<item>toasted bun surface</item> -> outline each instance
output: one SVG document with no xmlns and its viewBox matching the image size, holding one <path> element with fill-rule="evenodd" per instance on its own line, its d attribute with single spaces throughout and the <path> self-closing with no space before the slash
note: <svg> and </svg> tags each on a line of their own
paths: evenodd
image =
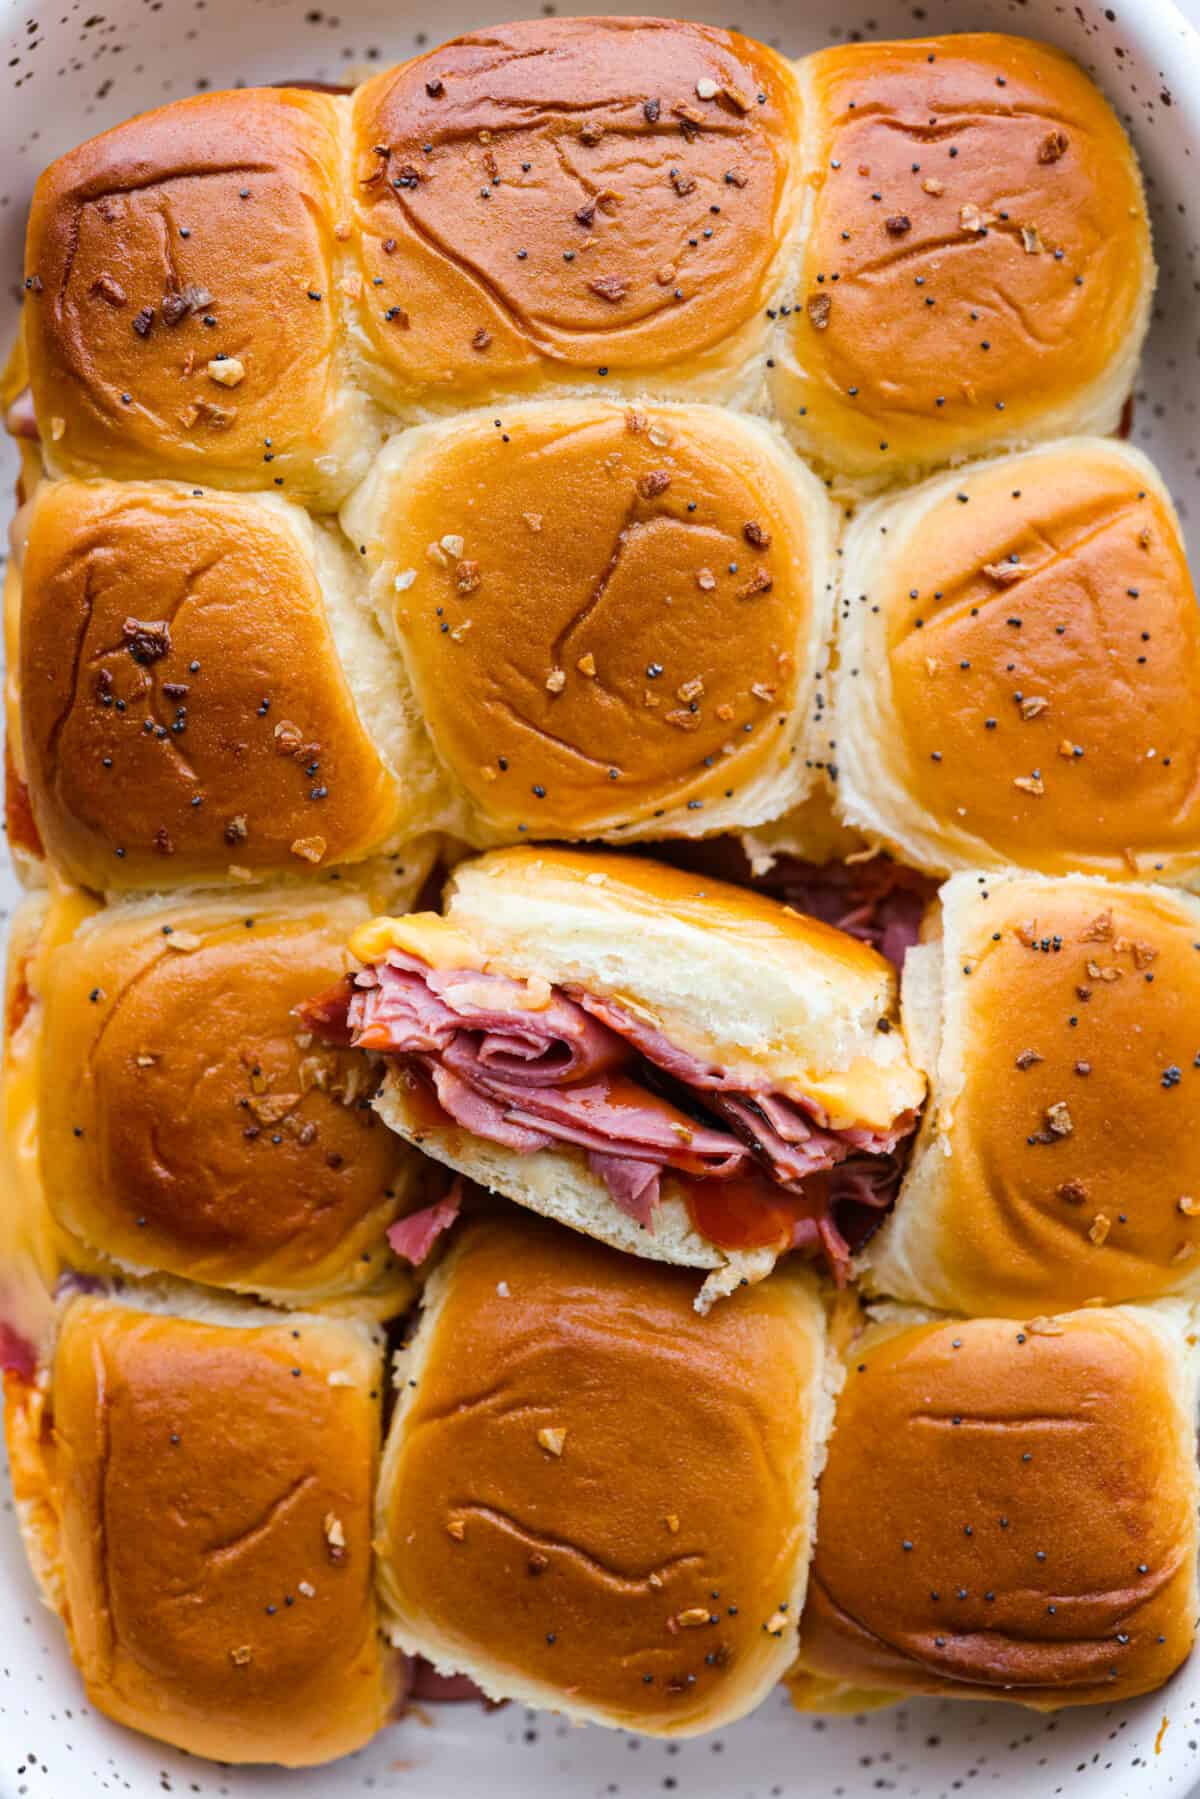
<svg viewBox="0 0 1200 1799">
<path fill-rule="evenodd" d="M 353 162 L 363 286 L 357 337 L 377 393 L 392 406 L 450 407 L 557 381 L 646 384 L 648 391 L 723 395 L 755 378 L 773 272 L 797 209 L 799 104 L 796 76 L 778 54 L 731 31 L 660 18 L 539 19 L 465 36 L 372 81 L 355 96 Z"/>
<path fill-rule="evenodd" d="M 9 1387 L 10 1438 L 23 1448 L 22 1490 L 32 1501 L 39 1468 L 46 1507 L 37 1513 L 44 1554 L 54 1553 L 71 1644 L 93 1706 L 115 1719 L 199 1755 L 229 1761 L 320 1762 L 361 1746 L 387 1719 L 396 1695 L 395 1670 L 377 1635 L 371 1564 L 371 1497 L 376 1467 L 382 1369 L 378 1344 L 357 1327 L 307 1320 L 291 1325 L 259 1311 L 232 1325 L 163 1315 L 99 1297 L 73 1302 L 62 1324 L 53 1366 L 52 1413 L 37 1432 L 12 1426 L 12 1410 L 38 1389 Z"/>
<path fill-rule="evenodd" d="M 1167 1306 L 1165 1316 L 1152 1310 L 1088 1311 L 1024 1326 L 1004 1319 L 874 1326 L 849 1352 L 847 1377 L 820 1487 L 820 1527 L 801 1632 L 800 1670 L 857 1687 L 1009 1699 L 1044 1708 L 1130 1698 L 1163 1683 L 1191 1648 L 1196 1620 L 1196 1492 L 1193 1373 L 1189 1370 L 1183 1309 Z"/>
<path fill-rule="evenodd" d="M 448 966 L 487 966 L 523 978 L 534 976 L 615 999 L 687 1053 L 745 1075 L 748 1087 L 765 1086 L 821 1102 L 835 1129 L 857 1123 L 885 1129 L 901 1113 L 920 1104 L 925 1084 L 909 1061 L 900 1030 L 880 1030 L 878 1021 L 894 1015 L 895 973 L 879 955 L 853 938 L 755 893 L 638 857 L 582 851 L 512 849 L 458 864 L 448 892 L 445 924 L 427 915 L 377 921 L 355 933 L 350 946 L 362 961 L 377 960 L 393 943 Z"/>
<path fill-rule="evenodd" d="M 1200 998 L 1200 901 L 1159 888 L 1120 888 L 1093 880 L 988 880 L 962 875 L 942 889 L 942 940 L 917 954 L 937 963 L 905 980 L 905 1010 L 929 989 L 938 1014 L 931 1063 L 932 1098 L 898 1207 L 869 1247 L 870 1281 L 878 1291 L 966 1312 L 1045 1311 L 1102 1299 L 1110 1302 L 1200 1290 L 1200 1148 L 1194 1127 L 1196 1011 Z"/>
<path fill-rule="evenodd" d="M 401 789 L 365 728 L 342 666 L 327 605 L 336 609 L 343 554 L 297 510 L 271 498 L 240 498 L 163 485 L 71 482 L 42 487 L 32 509 L 24 558 L 20 662 L 25 768 L 38 825 L 50 855 L 71 877 L 98 889 L 161 886 L 202 877 L 224 879 L 231 865 L 253 871 L 306 872 L 319 863 L 353 860 L 380 846 L 401 818 Z M 354 618 L 362 638 L 357 663 L 387 654 L 368 622 Z"/>
<path fill-rule="evenodd" d="M 385 1227 L 419 1197 L 417 1161 L 379 1123 L 367 1104 L 376 1076 L 362 1058 L 311 1042 L 291 1009 L 338 978 L 348 968 L 345 934 L 368 915 L 362 896 L 306 893 L 109 907 L 48 956 L 40 983 L 41 1043 L 38 1112 L 42 1182 L 51 1211 L 70 1239 L 134 1271 L 155 1269 L 196 1281 L 260 1292 L 290 1303 L 387 1295 L 393 1311 L 401 1309 L 411 1284 L 386 1247 Z"/>
<path fill-rule="evenodd" d="M 1200 618 L 1174 511 L 1161 479 L 1143 455 L 1118 444 L 1078 439 L 937 478 L 914 492 L 864 509 L 846 539 L 836 708 L 840 799 L 847 820 L 896 848 L 900 858 L 936 872 L 1013 863 L 1051 874 L 1079 869 L 1125 880 L 1140 871 L 1175 880 L 1200 868 L 1200 718 L 1193 699 L 1200 676 Z"/>
<path fill-rule="evenodd" d="M 343 513 L 350 540 L 368 549 L 378 610 L 399 634 L 422 718 L 466 808 L 465 830 L 481 843 L 525 833 L 544 836 L 689 834 L 758 822 L 797 802 L 813 781 L 803 746 L 831 620 L 832 512 L 820 485 L 769 427 L 705 407 L 635 407 L 562 401 L 533 404 L 508 415 L 500 432 L 491 411 L 396 438 Z"/>
<path fill-rule="evenodd" d="M 995 447 L 1072 432 L 1113 430 L 1131 385 L 1150 312 L 1154 267 L 1140 174 L 1132 147 L 1102 93 L 1067 56 L 1047 45 L 1003 34 L 966 35 L 846 46 L 824 51 L 800 64 L 806 119 L 806 159 L 815 187 L 790 314 L 783 319 L 774 380 L 775 405 L 800 447 L 823 463 L 875 481 Z"/>
<path fill-rule="evenodd" d="M 812 1482 L 826 1428 L 821 1311 L 809 1280 L 791 1270 L 734 1297 L 704 1321 L 691 1310 L 691 1284 L 680 1274 L 610 1253 L 539 1222 L 508 1214 L 470 1225 L 431 1284 L 416 1341 L 399 1368 L 400 1400 L 385 1455 L 378 1519 L 385 1617 L 396 1640 L 473 1677 L 487 1692 L 661 1735 L 688 1735 L 742 1716 L 771 1688 L 794 1651 L 794 1620 L 802 1597 L 813 1516 Z"/>
<path fill-rule="evenodd" d="M 363 468 L 375 440 L 363 404 L 346 382 L 333 292 L 339 251 L 334 229 L 349 205 L 340 196 L 344 102 L 296 89 L 262 89 L 205 94 L 147 113 L 90 140 L 51 164 L 35 187 L 26 244 L 26 332 L 34 399 L 45 452 L 57 473 L 207 478 L 234 487 L 282 487 L 297 499 L 334 502 Z M 222 355 L 242 371 L 219 370 Z"/>
</svg>

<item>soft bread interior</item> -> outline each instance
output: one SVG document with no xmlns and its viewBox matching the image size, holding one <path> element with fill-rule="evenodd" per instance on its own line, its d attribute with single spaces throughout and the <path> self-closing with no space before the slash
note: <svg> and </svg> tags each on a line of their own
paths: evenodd
<svg viewBox="0 0 1200 1799">
<path fill-rule="evenodd" d="M 724 1252 L 693 1228 L 680 1185 L 667 1170 L 662 1180 L 660 1204 L 655 1208 L 652 1228 L 646 1229 L 614 1202 L 604 1181 L 589 1169 L 586 1152 L 570 1144 L 525 1154 L 475 1135 L 448 1120 L 443 1124 L 429 1122 L 429 1102 L 415 1093 L 402 1072 L 391 1071 L 373 1104 L 389 1128 L 426 1153 L 488 1190 L 611 1247 L 652 1260 L 712 1271 L 697 1289 L 695 1309 L 707 1312 L 714 1300 L 741 1285 L 761 1280 L 775 1265 L 776 1253 L 772 1248 Z"/>
</svg>

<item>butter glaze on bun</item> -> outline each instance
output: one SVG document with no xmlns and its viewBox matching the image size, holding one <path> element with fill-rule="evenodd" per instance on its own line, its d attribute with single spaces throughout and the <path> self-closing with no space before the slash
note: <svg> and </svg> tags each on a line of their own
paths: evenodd
<svg viewBox="0 0 1200 1799">
<path fill-rule="evenodd" d="M 919 1693 L 1020 1702 L 1041 1709 L 1126 1700 L 1161 1685 L 1188 1655 L 1196 1628 L 1195 1350 L 1186 1307 L 1165 1301 L 1160 1307 L 1083 1311 L 1024 1324 L 1007 1319 L 936 1320 L 887 1308 L 847 1352 L 847 1374 L 819 1492 L 819 1525 L 793 1693 L 801 1707 L 814 1697 L 822 1710 L 840 1685 L 896 1698 Z"/>
<path fill-rule="evenodd" d="M 336 231 L 350 209 L 342 197 L 345 102 L 290 88 L 204 94 L 146 113 L 80 145 L 48 166 L 36 186 L 27 233 L 24 325 L 35 405 L 45 454 L 57 474 L 197 478 L 239 488 L 280 486 L 295 499 L 330 505 L 361 475 L 377 437 L 366 401 L 348 380 L 336 291 L 341 254 Z"/>
<path fill-rule="evenodd" d="M 377 613 L 401 644 L 415 708 L 441 762 L 452 828 L 483 844 L 517 836 L 686 836 L 757 823 L 800 801 L 815 779 L 806 745 L 832 618 L 833 513 L 820 484 L 768 425 L 709 408 L 545 401 L 510 412 L 501 432 L 491 412 L 406 432 L 392 442 L 342 513 L 347 535 L 367 552 Z"/>
<path fill-rule="evenodd" d="M 529 20 L 467 35 L 374 79 L 355 96 L 352 155 L 362 284 L 355 341 L 376 394 L 393 409 L 450 409 L 489 397 L 569 384 L 721 399 L 760 383 L 766 308 L 797 208 L 800 104 L 795 73 L 776 53 L 733 32 L 669 18 L 601 18 Z"/>
<path fill-rule="evenodd" d="M 556 390 L 768 405 L 819 465 L 876 484 L 959 457 L 1071 432 L 1112 430 L 1130 388 L 1149 314 L 1155 272 L 1140 176 L 1130 143 L 1100 90 L 1061 52 L 1020 38 L 986 34 L 840 47 L 793 64 L 737 33 L 682 20 L 603 18 L 531 20 L 465 36 L 375 77 L 352 96 L 285 88 L 198 95 L 131 120 L 57 159 L 38 182 L 27 235 L 25 333 L 36 423 L 53 474 L 196 478 L 236 488 L 271 487 L 328 512 L 365 472 L 385 427 L 379 407 L 406 421 Z"/>
<path fill-rule="evenodd" d="M 814 1518 L 813 1479 L 821 1459 L 832 1402 L 821 1309 L 812 1280 L 795 1268 L 732 1298 L 705 1321 L 691 1310 L 691 1285 L 680 1272 L 624 1258 L 532 1219 L 509 1213 L 471 1223 L 430 1282 L 416 1335 L 397 1365 L 398 1401 L 383 1462 L 377 1519 L 383 1612 L 393 1640 L 475 1680 L 489 1694 L 659 1736 L 687 1736 L 731 1722 L 767 1695 L 793 1656 Z"/>
<path fill-rule="evenodd" d="M 1153 1299 L 1174 1292 L 1200 1294 L 1200 1144 L 1194 1124 L 1200 1072 L 1195 1066 L 1200 985 L 1200 900 L 1168 890 L 1081 879 L 983 879 L 963 874 L 941 889 L 940 934 L 910 953 L 904 976 L 904 1016 L 914 1052 L 930 1072 L 931 1098 L 896 1210 L 869 1245 L 867 1278 L 874 1291 L 968 1313 L 1043 1312 L 1091 1302 Z"/>
<path fill-rule="evenodd" d="M 27 516 L 21 603 L 20 666 L 23 758 L 35 819 L 51 859 L 70 877 L 100 891 L 228 879 L 230 867 L 255 873 L 300 874 L 382 850 L 405 818 L 405 788 L 382 750 L 396 735 L 393 658 L 349 589 L 348 553 L 300 509 L 272 496 L 235 496 L 155 483 L 67 482 L 41 486 Z"/>
<path fill-rule="evenodd" d="M 845 821 L 930 873 L 1013 865 L 1052 875 L 1079 870 L 1121 882 L 1139 874 L 1169 881 L 1192 879 L 1200 868 L 1200 619 L 1175 510 L 1158 472 L 1141 453 L 1117 443 L 1078 438 L 937 477 L 917 489 L 867 506 L 850 527 L 844 546 L 835 701 L 839 804 Z"/>
<path fill-rule="evenodd" d="M 1133 380 L 1149 318 L 1155 273 L 1141 179 L 1134 151 L 1102 92 L 1057 48 L 1013 36 L 986 33 L 836 47 L 801 62 L 807 167 L 814 190 L 802 237 L 790 312 L 782 318 L 772 391 L 778 414 L 800 448 L 819 463 L 868 481 L 883 482 L 959 457 L 1065 434 L 1114 430 Z"/>
<path fill-rule="evenodd" d="M 389 1252 L 384 1231 L 422 1195 L 422 1164 L 376 1121 L 368 1102 L 379 1076 L 363 1059 L 311 1042 L 291 1009 L 347 969 L 346 935 L 369 916 L 366 899 L 338 888 L 330 893 L 274 893 L 129 904 L 104 908 L 34 964 L 33 1024 L 38 1042 L 27 1044 L 42 1187 L 70 1264 L 166 1273 L 206 1284 L 257 1293 L 282 1304 L 351 1303 L 384 1313 L 402 1310 L 412 1279 Z"/>
<path fill-rule="evenodd" d="M 132 1295 L 76 1298 L 65 1311 L 46 1383 L 6 1379 L 6 1422 L 19 1514 L 50 1601 L 60 1612 L 92 1706 L 109 1717 L 197 1755 L 230 1762 L 319 1763 L 359 1748 L 389 1719 L 399 1695 L 399 1670 L 378 1636 L 372 1571 L 371 1512 L 381 1413 L 382 1343 L 363 1327 L 238 1306 L 181 1316 Z"/>
</svg>

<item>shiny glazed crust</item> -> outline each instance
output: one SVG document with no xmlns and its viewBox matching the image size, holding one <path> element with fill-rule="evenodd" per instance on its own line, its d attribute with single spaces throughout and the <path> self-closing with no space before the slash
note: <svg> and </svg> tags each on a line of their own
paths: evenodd
<svg viewBox="0 0 1200 1799">
<path fill-rule="evenodd" d="M 897 1208 L 867 1249 L 868 1281 L 875 1291 L 969 1313 L 1034 1313 L 1103 1300 L 1110 1303 L 1200 1291 L 1200 1147 L 1194 1127 L 1200 900 L 1159 887 L 1118 887 L 1093 879 L 979 878 L 962 874 L 941 890 L 941 935 L 913 953 L 904 982 L 904 1016 L 927 1027 L 931 1098 Z"/>
<path fill-rule="evenodd" d="M 806 162 L 814 189 L 772 382 L 775 407 L 797 445 L 818 462 L 878 484 L 967 455 L 1073 432 L 1109 432 L 1117 426 L 1149 320 L 1155 272 L 1140 173 L 1134 152 L 1106 98 L 1073 61 L 1050 45 L 987 33 L 831 48 L 799 64 L 805 105 Z"/>
<path fill-rule="evenodd" d="M 768 302 L 798 206 L 800 103 L 795 73 L 776 53 L 735 33 L 665 18 L 531 20 L 465 36 L 370 82 L 354 99 L 352 154 L 361 291 L 354 337 L 373 389 L 390 406 L 444 409 L 553 386 L 645 388 L 661 395 L 727 398 L 759 380 Z"/>
<path fill-rule="evenodd" d="M 376 609 L 401 644 L 414 699 L 476 842 L 524 835 L 639 837 L 707 832 L 772 816 L 811 784 L 810 715 L 832 621 L 833 514 L 820 484 L 768 426 L 714 409 L 557 401 L 523 406 L 499 430 L 490 411 L 400 435 L 342 513 L 347 536 L 366 551 Z"/>
<path fill-rule="evenodd" d="M 1189 1653 L 1196 1622 L 1195 1372 L 1185 1309 L 1168 1304 L 1161 1310 L 1088 1311 L 1024 1324 L 1004 1319 L 933 1321 L 886 1318 L 848 1350 L 846 1381 L 820 1487 L 820 1524 L 801 1636 L 800 1672 L 862 1688 L 1018 1700 L 1039 1708 L 1121 1700 L 1158 1687 Z"/>
<path fill-rule="evenodd" d="M 377 1123 L 368 1103 L 377 1076 L 365 1059 L 315 1043 L 293 1014 L 293 1006 L 336 981 L 347 970 L 346 931 L 367 916 L 366 898 L 335 890 L 326 897 L 272 893 L 245 898 L 195 898 L 106 908 L 43 959 L 32 1026 L 38 1035 L 33 1105 L 44 1199 L 64 1236 L 67 1261 L 152 1270 L 300 1305 L 328 1301 L 399 1312 L 411 1291 L 411 1276 L 386 1247 L 385 1228 L 422 1196 L 422 1165 Z"/>
<path fill-rule="evenodd" d="M 1117 442 L 1075 439 L 940 476 L 861 511 L 845 538 L 835 701 L 840 802 L 845 819 L 929 873 L 1016 865 L 1053 875 L 1080 869 L 1116 880 L 1193 878 L 1200 865 L 1200 719 L 1193 698 L 1200 679 L 1200 617 L 1175 511 L 1160 476 L 1144 455 Z"/>
<path fill-rule="evenodd" d="M 397 1695 L 397 1670 L 378 1639 L 371 1570 L 371 1496 L 377 1459 L 382 1361 L 378 1344 L 360 1328 L 246 1310 L 211 1323 L 90 1296 L 71 1303 L 61 1325 L 46 1410 L 36 1387 L 8 1379 L 9 1442 L 19 1450 L 23 1515 L 32 1525 L 48 1591 L 59 1601 L 91 1704 L 107 1715 L 199 1755 L 232 1762 L 316 1763 L 359 1747 L 386 1721 Z"/>
<path fill-rule="evenodd" d="M 385 1454 L 378 1517 L 384 1611 L 393 1637 L 475 1677 L 488 1692 L 659 1735 L 690 1735 L 743 1714 L 778 1680 L 792 1653 L 813 1520 L 812 1482 L 827 1424 L 822 1315 L 808 1276 L 793 1270 L 731 1298 L 703 1321 L 691 1310 L 691 1285 L 680 1272 L 621 1257 L 537 1221 L 509 1213 L 466 1229 L 429 1289 L 419 1332 L 398 1370 L 401 1397 Z"/>
</svg>

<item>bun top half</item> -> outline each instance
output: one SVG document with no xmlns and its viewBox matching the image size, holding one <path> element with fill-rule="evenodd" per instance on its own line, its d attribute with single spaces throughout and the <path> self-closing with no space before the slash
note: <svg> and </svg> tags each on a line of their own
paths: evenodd
<svg viewBox="0 0 1200 1799">
<path fill-rule="evenodd" d="M 904 976 L 904 1010 L 918 1056 L 930 1070 L 931 1101 L 896 1210 L 869 1247 L 870 1277 L 877 1290 L 957 1311 L 1020 1314 L 1089 1303 L 1153 1299 L 1173 1292 L 1200 1293 L 1200 1145 L 1194 1125 L 1200 1082 L 1196 1020 L 1200 996 L 1200 899 L 1173 890 L 1084 879 L 989 878 L 959 875 L 941 889 L 940 936 L 912 952 Z"/>
<path fill-rule="evenodd" d="M 1038 1707 L 1117 1701 L 1159 1686 L 1188 1654 L 1196 1625 L 1195 1371 L 1185 1307 L 1076 1312 L 1023 1325 L 1008 1319 L 933 1320 L 884 1313 L 847 1352 L 847 1374 L 820 1486 L 818 1538 L 801 1632 L 800 1669 L 809 1675 L 894 1696 L 916 1692 L 1013 1699 Z"/>
<path fill-rule="evenodd" d="M 63 1613 L 91 1704 L 107 1715 L 195 1754 L 225 1761 L 310 1765 L 359 1748 L 388 1720 L 399 1694 L 398 1666 L 379 1641 L 373 1585 L 371 1523 L 382 1399 L 382 1343 L 361 1327 L 230 1306 L 212 1316 L 175 1316 L 160 1307 L 96 1295 L 75 1299 L 64 1309 L 48 1386 L 9 1379 L 7 1424 L 20 1512 L 48 1590 Z"/>
<path fill-rule="evenodd" d="M 797 163 L 800 105 L 795 74 L 778 54 L 735 33 L 671 18 L 598 18 L 525 21 L 467 35 L 373 80 L 354 99 L 353 158 L 362 292 L 357 337 L 377 392 L 391 405 L 453 406 L 557 383 L 643 382 L 648 392 L 722 395 L 744 379 L 766 329 L 765 308 L 802 188 Z"/>
<path fill-rule="evenodd" d="M 403 434 L 389 446 L 341 515 L 351 542 L 364 551 L 378 614 L 400 640 L 418 708 L 454 790 L 464 832 L 477 842 L 539 836 L 696 834 L 772 817 L 807 790 L 813 779 L 806 744 L 831 623 L 834 519 L 821 485 L 770 427 L 714 408 L 547 400 L 498 416 L 487 411 Z"/>
<path fill-rule="evenodd" d="M 297 499 L 329 505 L 362 473 L 374 441 L 365 401 L 348 380 L 336 288 L 349 203 L 341 198 L 342 101 L 289 88 L 203 94 L 142 115 L 82 144 L 50 165 L 35 188 L 26 241 L 25 341 L 44 452 L 55 472 L 132 478 L 200 478 L 235 487 L 281 488 Z"/>
<path fill-rule="evenodd" d="M 302 1000 L 338 979 L 347 968 L 346 935 L 370 914 L 364 897 L 340 885 L 315 890 L 199 897 L 106 907 L 31 964 L 32 1015 L 39 1041 L 29 1049 L 36 1084 L 15 1130 L 36 1129 L 42 1189 L 73 1266 L 162 1271 L 194 1282 L 264 1294 L 283 1304 L 354 1303 L 381 1313 L 403 1310 L 411 1283 L 386 1246 L 385 1229 L 418 1198 L 423 1165 L 381 1126 L 369 1104 L 376 1077 L 362 1059 L 313 1041 L 292 1012 Z"/>
<path fill-rule="evenodd" d="M 1115 428 L 1134 375 L 1149 316 L 1155 273 L 1141 179 L 1134 151 L 1105 97 L 1073 60 L 1049 45 L 1014 36 L 983 33 L 836 47 L 802 62 L 807 163 L 814 190 L 782 352 L 772 378 L 777 408 L 797 442 L 819 462 L 876 481 L 1028 439 Z"/>
<path fill-rule="evenodd" d="M 744 1714 L 779 1680 L 793 1651 L 813 1525 L 813 1479 L 828 1422 L 821 1307 L 810 1279 L 794 1268 L 732 1296 L 707 1319 L 696 1316 L 688 1273 L 623 1256 L 512 1210 L 469 1224 L 428 1286 L 422 1321 L 396 1372 L 400 1394 L 380 1477 L 381 1600 L 392 1636 L 446 1668 L 467 1671 L 488 1693 L 658 1735 L 693 1735 Z"/>
<path fill-rule="evenodd" d="M 49 856 L 69 877 L 99 891 L 175 886 L 190 881 L 307 873 L 319 865 L 357 860 L 385 846 L 405 817 L 404 785 L 367 726 L 388 743 L 392 704 L 371 702 L 387 683 L 388 654 L 347 588 L 346 553 L 300 509 L 270 495 L 244 496 L 152 482 L 66 481 L 42 485 L 26 512 L 20 605 L 20 707 L 24 769 L 35 820 Z"/>
<path fill-rule="evenodd" d="M 1114 879 L 1185 879 L 1200 867 L 1200 615 L 1174 507 L 1160 476 L 1145 456 L 1117 442 L 1077 438 L 956 471 L 862 509 L 845 538 L 836 695 L 840 803 L 845 819 L 929 872 L 1014 865 L 1051 875 L 1080 870 Z"/>
</svg>

